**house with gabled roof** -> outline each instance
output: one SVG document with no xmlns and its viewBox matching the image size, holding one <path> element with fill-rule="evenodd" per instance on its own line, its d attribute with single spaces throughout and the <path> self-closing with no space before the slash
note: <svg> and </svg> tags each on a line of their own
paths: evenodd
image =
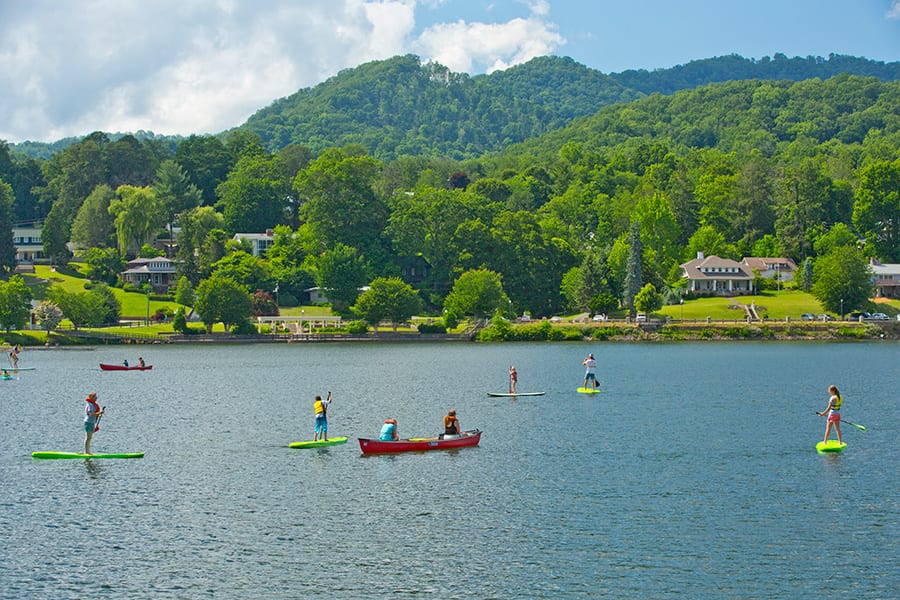
<svg viewBox="0 0 900 600">
<path fill-rule="evenodd" d="M 730 259 L 722 258 L 713 255 L 706 257 L 703 252 L 697 252 L 697 258 L 680 265 L 683 270 L 683 277 L 688 280 L 687 290 L 691 293 L 727 296 L 734 295 L 741 295 L 753 293 L 753 273 L 746 265 Z"/>
<path fill-rule="evenodd" d="M 761 277 L 768 279 L 778 279 L 782 281 L 793 281 L 797 267 L 796 263 L 790 258 L 778 257 L 744 257 L 741 262 L 746 266 L 751 274 L 755 271 L 758 271 Z"/>
<path fill-rule="evenodd" d="M 870 267 L 872 274 L 872 282 L 874 286 L 876 297 L 893 298 L 900 298 L 900 264 L 883 264 L 876 259 L 870 259 Z"/>
<path fill-rule="evenodd" d="M 152 258 L 137 258 L 128 262 L 128 269 L 122 272 L 123 282 L 139 286 L 146 282 L 150 285 L 155 292 L 166 293 L 170 287 L 176 285 L 176 266 L 174 261 L 165 257 L 156 257 Z"/>
<path fill-rule="evenodd" d="M 274 243 L 274 230 L 268 229 L 263 233 L 235 233 L 232 239 L 236 241 L 247 241 L 251 247 L 251 255 L 264 258 L 268 250 Z"/>
</svg>

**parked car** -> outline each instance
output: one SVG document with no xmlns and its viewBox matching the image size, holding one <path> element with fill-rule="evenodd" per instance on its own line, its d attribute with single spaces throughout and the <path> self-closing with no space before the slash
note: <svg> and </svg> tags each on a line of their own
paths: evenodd
<svg viewBox="0 0 900 600">
<path fill-rule="evenodd" d="M 647 320 L 647 315 L 643 313 L 638 313 L 636 316 L 636 321 L 639 322 L 646 322 Z"/>
<path fill-rule="evenodd" d="M 819 314 L 817 318 L 821 321 L 833 321 L 836 319 L 830 315 L 823 313 L 824 314 Z"/>
<path fill-rule="evenodd" d="M 806 321 L 814 321 L 816 318 L 813 314 L 809 313 L 803 313 L 801 316 L 801 320 Z"/>
<path fill-rule="evenodd" d="M 852 321 L 858 321 L 860 318 L 865 319 L 871 318 L 870 313 L 864 311 L 860 312 L 854 312 L 849 314 L 848 319 Z"/>
<path fill-rule="evenodd" d="M 562 318 L 558 316 L 553 316 L 550 318 L 550 322 L 555 323 L 560 323 L 562 320 Z"/>
<path fill-rule="evenodd" d="M 889 320 L 889 317 L 884 313 L 879 312 L 877 313 L 872 313 L 870 317 L 871 319 L 876 320 Z"/>
<path fill-rule="evenodd" d="M 597 314 L 592 317 L 592 321 L 599 322 L 606 321 L 608 317 L 604 314 Z"/>
</svg>

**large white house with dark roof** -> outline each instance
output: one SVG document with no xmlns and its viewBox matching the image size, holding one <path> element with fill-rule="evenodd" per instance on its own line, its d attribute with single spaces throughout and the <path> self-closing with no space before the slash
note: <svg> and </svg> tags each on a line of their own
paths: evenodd
<svg viewBox="0 0 900 600">
<path fill-rule="evenodd" d="M 682 264 L 683 275 L 688 281 L 688 289 L 690 293 L 728 296 L 753 293 L 753 282 L 754 276 L 751 269 L 745 264 L 728 259 L 712 256 L 706 257 L 702 252 L 698 252 L 696 259 Z"/>
</svg>

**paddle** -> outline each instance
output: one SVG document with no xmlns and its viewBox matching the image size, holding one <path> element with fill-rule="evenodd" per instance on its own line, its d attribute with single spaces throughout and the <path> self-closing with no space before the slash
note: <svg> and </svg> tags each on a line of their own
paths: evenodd
<svg viewBox="0 0 900 600">
<path fill-rule="evenodd" d="M 97 418 L 95 425 L 94 432 L 100 431 L 99 430 L 99 424 L 102 417 L 105 412 L 106 408 L 107 407 L 103 406 L 100 413 Z"/>
<path fill-rule="evenodd" d="M 867 428 L 863 425 L 852 422 L 842 419 L 841 422 L 844 423 L 848 424 L 862 431 L 867 431 Z M 816 413 L 817 415 L 822 416 L 824 416 L 823 415 L 817 412 Z"/>
</svg>

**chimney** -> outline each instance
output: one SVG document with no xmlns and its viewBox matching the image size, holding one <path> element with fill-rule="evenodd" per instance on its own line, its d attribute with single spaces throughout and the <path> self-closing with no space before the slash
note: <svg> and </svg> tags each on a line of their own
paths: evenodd
<svg viewBox="0 0 900 600">
<path fill-rule="evenodd" d="M 697 254 L 697 260 L 703 260 L 704 258 L 704 252 L 702 251 L 698 251 Z"/>
<path fill-rule="evenodd" d="M 272 237 L 274 236 L 274 232 L 273 229 L 266 229 L 265 234 L 268 237 Z"/>
</svg>

